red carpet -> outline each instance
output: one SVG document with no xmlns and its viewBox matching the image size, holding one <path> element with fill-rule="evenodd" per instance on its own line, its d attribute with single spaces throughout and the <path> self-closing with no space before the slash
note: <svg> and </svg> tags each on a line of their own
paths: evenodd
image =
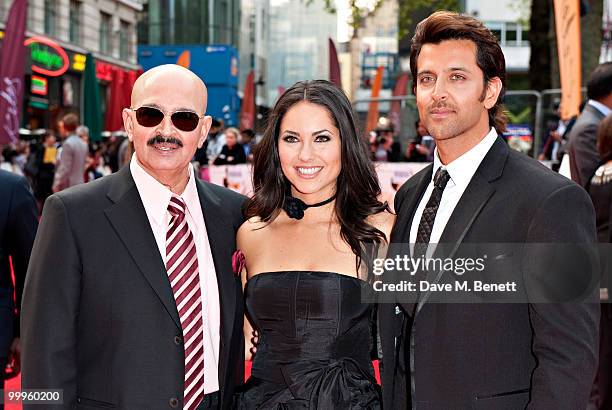
<svg viewBox="0 0 612 410">
<path fill-rule="evenodd" d="M 19 390 L 21 382 L 20 377 L 21 376 L 17 376 L 17 377 L 9 380 L 5 382 L 5 391 L 14 390 Z M 7 404 L 5 406 L 5 410 L 21 410 L 21 405 L 9 404 L 11 405 Z"/>
</svg>

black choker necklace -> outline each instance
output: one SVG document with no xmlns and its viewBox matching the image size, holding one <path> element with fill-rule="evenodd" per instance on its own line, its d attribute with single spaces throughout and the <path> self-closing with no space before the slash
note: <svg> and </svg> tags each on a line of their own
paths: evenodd
<svg viewBox="0 0 612 410">
<path fill-rule="evenodd" d="M 297 198 L 290 196 L 286 196 L 283 204 L 283 208 L 289 217 L 294 219 L 301 220 L 304 216 L 304 211 L 308 208 L 319 207 L 327 204 L 333 201 L 336 197 L 335 193 L 333 196 L 321 202 L 310 205 L 306 204 L 301 200 Z"/>
</svg>

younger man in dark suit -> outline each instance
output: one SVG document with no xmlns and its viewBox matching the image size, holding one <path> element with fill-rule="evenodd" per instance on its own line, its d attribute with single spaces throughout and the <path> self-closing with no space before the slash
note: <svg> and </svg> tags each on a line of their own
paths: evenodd
<svg viewBox="0 0 612 410">
<path fill-rule="evenodd" d="M 594 211 L 586 192 L 574 183 L 550 171 L 533 159 L 509 149 L 499 135 L 505 128 L 502 100 L 505 86 L 505 60 L 496 37 L 479 21 L 472 17 L 448 12 L 436 12 L 418 24 L 412 43 L 410 62 L 419 114 L 436 143 L 434 162 L 405 183 L 395 197 L 396 222 L 391 238 L 392 243 L 410 243 L 414 249 L 439 248 L 450 244 L 452 249 L 461 244 L 519 244 L 525 253 L 502 253 L 488 255 L 493 266 L 518 259 L 509 272 L 519 282 L 533 271 L 541 273 L 541 259 L 533 251 L 537 243 L 595 243 Z M 596 303 L 482 303 L 446 303 L 424 290 L 415 303 L 381 304 L 379 314 L 384 369 L 382 377 L 384 404 L 388 409 L 585 409 L 597 361 L 597 331 L 599 308 Z M 425 277 L 435 284 L 452 280 L 454 273 L 440 269 Z M 593 275 L 586 264 L 578 263 L 580 276 Z M 494 281 L 500 272 L 491 268 L 487 273 Z M 453 250 L 446 257 L 454 257 Z"/>
</svg>

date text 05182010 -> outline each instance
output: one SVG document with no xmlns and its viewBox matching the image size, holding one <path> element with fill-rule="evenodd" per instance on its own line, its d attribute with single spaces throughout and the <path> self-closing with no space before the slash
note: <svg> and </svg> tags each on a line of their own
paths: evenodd
<svg viewBox="0 0 612 410">
<path fill-rule="evenodd" d="M 9 404 L 63 404 L 63 391 L 60 389 L 29 389 L 27 390 L 0 390 L 0 403 Z"/>
</svg>

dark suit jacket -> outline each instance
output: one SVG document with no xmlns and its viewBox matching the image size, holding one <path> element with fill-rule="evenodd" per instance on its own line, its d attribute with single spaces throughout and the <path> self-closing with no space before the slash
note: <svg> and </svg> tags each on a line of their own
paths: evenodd
<svg viewBox="0 0 612 410">
<path fill-rule="evenodd" d="M 569 141 L 570 167 L 572 179 L 580 185 L 586 188 L 600 163 L 601 160 L 597 150 L 597 129 L 604 116 L 599 110 L 587 103 L 577 119 L 569 135 Z"/>
<path fill-rule="evenodd" d="M 24 291 L 22 322 L 23 346 L 23 370 L 22 383 L 24 388 L 61 388 L 64 392 L 64 408 L 170 409 L 177 398 L 182 408 L 184 373 L 184 349 L 178 312 L 162 259 L 129 167 L 125 167 L 117 173 L 51 196 L 45 204 L 40 228 L 35 243 Z M 235 233 L 243 221 L 241 207 L 244 197 L 225 188 L 196 181 L 218 280 L 221 318 L 219 364 L 219 380 L 222 408 L 229 407 L 235 384 L 243 382 L 243 302 L 240 278 L 233 274 L 231 260 L 235 247 Z"/>
<path fill-rule="evenodd" d="M 37 206 L 26 179 L 0 169 L 0 362 L 6 359 L 10 344 L 15 337 L 19 337 L 19 319 L 16 313 L 13 296 L 15 292 L 18 305 L 20 304 L 28 263 L 38 224 L 38 213 Z M 12 257 L 16 286 L 13 285 L 9 257 Z"/>
<path fill-rule="evenodd" d="M 396 315 L 394 304 L 382 304 L 378 307 L 383 355 L 383 392 L 385 408 L 444 409 L 586 409 L 597 361 L 599 307 L 594 296 L 590 298 L 594 303 L 554 304 L 517 303 L 513 304 L 461 304 L 427 303 L 427 296 L 423 296 L 413 317 L 413 311 L 406 308 Z M 574 183 L 550 171 L 536 161 L 510 149 L 499 137 L 479 167 L 461 198 L 443 232 L 440 243 L 590 243 L 596 240 L 594 210 L 587 193 Z M 428 166 L 405 183 L 396 196 L 397 219 L 391 238 L 392 243 L 407 243 L 414 212 L 431 178 L 433 166 Z M 516 274 L 519 278 L 540 261 L 525 257 L 519 261 L 523 271 Z"/>
</svg>

